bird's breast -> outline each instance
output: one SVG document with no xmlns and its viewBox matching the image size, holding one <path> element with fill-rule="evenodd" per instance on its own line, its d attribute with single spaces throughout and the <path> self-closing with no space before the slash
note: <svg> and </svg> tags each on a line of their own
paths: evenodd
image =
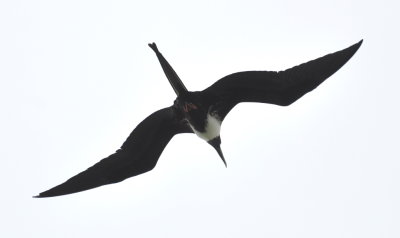
<svg viewBox="0 0 400 238">
<path fill-rule="evenodd" d="M 196 129 L 194 126 L 189 123 L 190 126 L 197 136 L 207 141 L 211 140 L 219 136 L 220 135 L 221 121 L 219 120 L 215 117 L 209 114 L 207 114 L 204 125 L 204 129 L 203 131 L 197 130 Z"/>
</svg>

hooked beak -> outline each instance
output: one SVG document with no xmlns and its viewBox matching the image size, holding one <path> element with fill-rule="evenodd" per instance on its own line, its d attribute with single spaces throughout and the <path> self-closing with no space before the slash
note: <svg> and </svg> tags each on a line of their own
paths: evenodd
<svg viewBox="0 0 400 238">
<path fill-rule="evenodd" d="M 220 137 L 219 136 L 207 142 L 217 151 L 217 152 L 225 165 L 226 168 L 227 166 L 227 164 L 224 158 L 222 151 L 220 147 L 221 141 Z"/>
</svg>

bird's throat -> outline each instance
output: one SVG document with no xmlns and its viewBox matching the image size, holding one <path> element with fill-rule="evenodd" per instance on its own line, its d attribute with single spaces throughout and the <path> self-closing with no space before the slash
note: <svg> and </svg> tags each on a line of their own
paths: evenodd
<svg viewBox="0 0 400 238">
<path fill-rule="evenodd" d="M 192 125 L 189 123 L 190 126 L 197 136 L 198 136 L 204 140 L 209 141 L 219 136 L 220 135 L 221 121 L 215 117 L 209 114 L 207 114 L 206 120 L 204 124 L 204 126 L 205 126 L 203 131 L 196 130 L 196 128 Z"/>
</svg>

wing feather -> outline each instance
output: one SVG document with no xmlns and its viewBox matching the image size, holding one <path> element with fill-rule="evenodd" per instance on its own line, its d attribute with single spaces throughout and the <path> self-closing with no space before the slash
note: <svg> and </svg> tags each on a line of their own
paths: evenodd
<svg viewBox="0 0 400 238">
<path fill-rule="evenodd" d="M 191 132 L 191 129 L 185 124 L 180 121 L 172 107 L 168 107 L 160 110 L 152 114 L 140 123 L 133 131 L 123 144 L 120 149 L 113 154 L 102 160 L 86 170 L 69 179 L 65 182 L 53 188 L 41 193 L 37 197 L 48 197 L 64 195 L 78 192 L 98 187 L 103 185 L 115 183 L 122 181 L 126 179 L 146 172 L 152 170 L 155 166 L 164 148 L 175 134 Z"/>
<path fill-rule="evenodd" d="M 229 110 L 237 104 L 241 102 L 254 102 L 267 103 L 285 106 L 290 105 L 305 94 L 314 89 L 343 66 L 355 53 L 363 42 L 361 41 L 345 49 L 319 58 L 283 71 L 248 71 L 235 73 L 227 76 L 221 79 L 203 91 L 204 93 L 217 96 L 220 100 L 216 103 L 218 108 L 222 113 L 221 118 L 225 117 Z"/>
</svg>

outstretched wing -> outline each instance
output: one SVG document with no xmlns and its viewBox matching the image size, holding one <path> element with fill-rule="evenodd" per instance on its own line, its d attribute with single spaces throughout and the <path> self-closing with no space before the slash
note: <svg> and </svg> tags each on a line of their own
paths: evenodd
<svg viewBox="0 0 400 238">
<path fill-rule="evenodd" d="M 130 177 L 144 173 L 153 169 L 157 163 L 158 159 L 165 147 L 173 136 L 178 133 L 183 133 L 192 132 L 190 128 L 184 123 L 180 119 L 172 107 L 168 107 L 160 110 L 152 114 L 140 123 L 133 131 L 123 144 L 120 149 L 113 154 L 97 163 L 93 166 L 55 187 L 39 194 L 37 197 L 49 197 L 70 194 L 98 187 L 103 185 L 120 182 Z"/>
<path fill-rule="evenodd" d="M 355 53 L 362 44 L 362 39 L 361 41 L 345 49 L 319 58 L 283 71 L 276 72 L 274 71 L 254 71 L 240 72 L 229 75 L 221 79 L 202 92 L 216 96 L 218 99 L 215 106 L 221 118 L 224 118 L 229 111 L 237 104 L 241 102 L 257 102 L 274 104 L 284 106 L 290 105 L 305 94 L 311 91 L 342 67 Z"/>
</svg>

